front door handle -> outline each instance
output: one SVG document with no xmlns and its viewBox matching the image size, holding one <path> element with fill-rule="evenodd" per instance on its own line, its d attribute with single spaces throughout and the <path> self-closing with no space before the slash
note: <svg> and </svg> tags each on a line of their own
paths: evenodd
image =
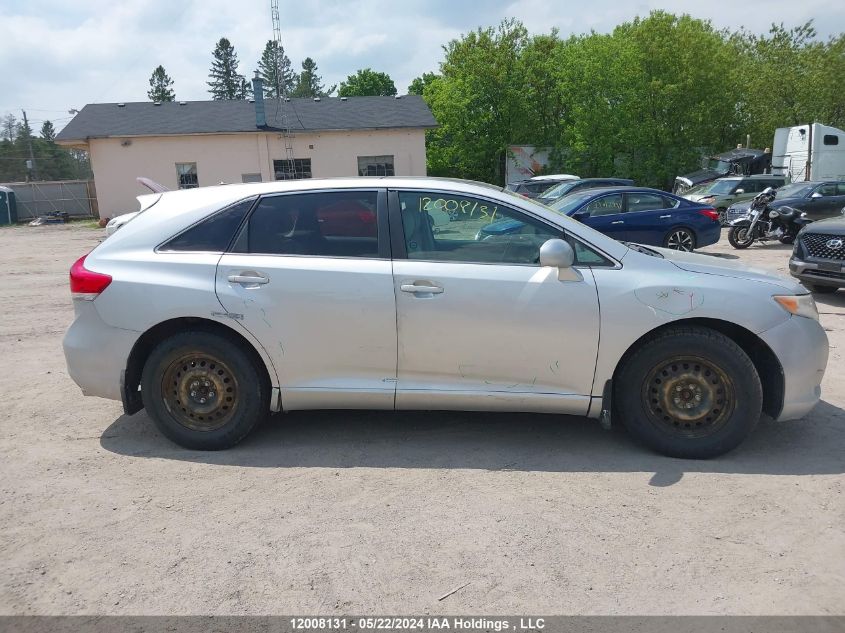
<svg viewBox="0 0 845 633">
<path fill-rule="evenodd" d="M 661 219 L 665 219 L 670 218 L 672 217 L 670 213 L 669 215 L 664 215 L 658 217 Z"/>
<path fill-rule="evenodd" d="M 248 272 L 241 274 L 230 274 L 227 279 L 231 283 L 235 283 L 247 285 L 260 284 L 265 284 L 269 283 L 269 278 L 253 272 Z"/>
<path fill-rule="evenodd" d="M 409 284 L 400 284 L 400 290 L 404 292 L 419 294 L 439 294 L 444 292 L 443 288 L 438 286 Z"/>
<path fill-rule="evenodd" d="M 620 220 L 621 221 L 614 221 L 610 223 L 613 225 L 624 224 L 624 221 Z"/>
</svg>

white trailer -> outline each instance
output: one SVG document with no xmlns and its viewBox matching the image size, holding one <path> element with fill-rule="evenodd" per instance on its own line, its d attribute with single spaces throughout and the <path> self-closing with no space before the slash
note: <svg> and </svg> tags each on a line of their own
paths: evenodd
<svg viewBox="0 0 845 633">
<path fill-rule="evenodd" d="M 775 133 L 772 156 L 772 174 L 785 176 L 790 181 L 845 180 L 845 132 L 833 127 L 815 123 L 777 129 Z"/>
</svg>

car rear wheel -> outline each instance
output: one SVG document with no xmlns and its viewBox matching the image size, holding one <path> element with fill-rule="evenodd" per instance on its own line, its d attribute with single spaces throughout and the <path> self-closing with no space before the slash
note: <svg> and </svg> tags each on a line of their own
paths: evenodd
<svg viewBox="0 0 845 633">
<path fill-rule="evenodd" d="M 665 247 L 676 250 L 690 252 L 694 250 L 695 246 L 695 235 L 688 229 L 682 228 L 678 228 L 672 230 L 666 238 L 664 244 Z"/>
<path fill-rule="evenodd" d="M 218 450 L 232 447 L 245 437 L 256 424 L 266 417 L 269 407 L 269 389 L 265 380 L 254 362 L 241 348 L 223 336 L 204 331 L 189 331 L 169 337 L 154 348 L 145 364 L 142 376 L 142 395 L 147 412 L 164 435 L 183 447 L 201 450 Z"/>
<path fill-rule="evenodd" d="M 660 453 L 679 458 L 710 458 L 729 452 L 746 438 L 758 422 L 762 407 L 762 387 L 754 365 L 744 351 L 730 339 L 715 331 L 704 328 L 678 328 L 665 330 L 644 343 L 627 359 L 614 380 L 615 403 L 623 424 L 634 437 Z"/>
</svg>

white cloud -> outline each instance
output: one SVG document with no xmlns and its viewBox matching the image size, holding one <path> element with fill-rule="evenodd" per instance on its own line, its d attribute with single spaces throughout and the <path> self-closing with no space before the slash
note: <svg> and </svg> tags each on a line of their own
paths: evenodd
<svg viewBox="0 0 845 633">
<path fill-rule="evenodd" d="M 272 36 L 268 0 L 181 0 L 177 2 L 161 0 L 77 0 L 6 0 L 0 51 L 3 85 L 0 91 L 0 114 L 26 107 L 36 127 L 43 118 L 53 118 L 61 126 L 64 111 L 92 102 L 145 100 L 152 68 L 162 63 L 173 78 L 178 99 L 208 99 L 206 82 L 214 43 L 223 35 L 233 43 L 241 61 L 240 72 L 250 77 L 265 43 Z M 743 4 L 728 0 L 712 0 L 707 3 L 679 0 L 660 4 L 651 0 L 628 3 L 606 0 L 578 4 L 535 0 L 493 0 L 470 2 L 455 0 L 414 0 L 386 5 L 382 0 L 314 0 L 296 3 L 280 0 L 283 42 L 296 68 L 306 55 L 315 59 L 326 85 L 336 84 L 359 68 L 370 67 L 390 74 L 402 92 L 415 76 L 436 69 L 443 56 L 442 48 L 449 40 L 479 26 L 493 26 L 506 17 L 517 17 L 534 33 L 544 33 L 557 26 L 563 36 L 595 30 L 607 33 L 617 24 L 657 8 L 713 20 L 714 26 L 765 32 L 773 21 L 792 26 L 813 18 L 822 36 L 845 30 L 845 7 L 820 0 L 807 0 L 799 5 L 792 0 L 751 0 Z"/>
</svg>

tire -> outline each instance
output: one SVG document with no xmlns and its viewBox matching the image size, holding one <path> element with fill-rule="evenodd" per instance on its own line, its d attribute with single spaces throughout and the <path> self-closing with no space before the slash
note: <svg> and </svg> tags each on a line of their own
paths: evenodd
<svg viewBox="0 0 845 633">
<path fill-rule="evenodd" d="M 828 286 L 813 284 L 805 282 L 802 282 L 804 286 L 813 293 L 822 294 L 831 294 L 836 292 L 839 288 L 835 286 Z"/>
<path fill-rule="evenodd" d="M 728 236 L 728 240 L 732 247 L 736 249 L 743 249 L 747 248 L 753 244 L 754 240 L 753 236 L 749 236 L 749 227 L 747 224 L 742 226 L 733 226 L 729 231 Z"/>
<path fill-rule="evenodd" d="M 790 245 L 794 243 L 795 239 L 795 235 L 785 235 L 780 238 L 779 237 L 779 242 L 786 245 Z"/>
<path fill-rule="evenodd" d="M 726 226 L 728 221 L 727 218 L 727 208 L 721 207 L 717 209 L 720 226 Z"/>
<path fill-rule="evenodd" d="M 684 227 L 678 227 L 672 229 L 666 237 L 664 241 L 664 247 L 685 252 L 691 252 L 695 249 L 696 241 L 693 231 Z"/>
<path fill-rule="evenodd" d="M 762 407 L 762 387 L 755 367 L 743 350 L 729 338 L 713 330 L 695 327 L 676 327 L 662 331 L 646 341 L 626 360 L 614 379 L 614 399 L 623 424 L 632 436 L 659 453 L 678 458 L 703 459 L 719 456 L 735 448 L 751 433 L 760 418 Z"/>
<path fill-rule="evenodd" d="M 141 379 L 143 401 L 148 413 L 162 434 L 182 447 L 199 450 L 219 450 L 232 447 L 242 440 L 269 412 L 269 385 L 263 372 L 243 349 L 224 336 L 204 331 L 188 331 L 171 336 L 160 343 L 151 352 L 144 366 Z"/>
</svg>

